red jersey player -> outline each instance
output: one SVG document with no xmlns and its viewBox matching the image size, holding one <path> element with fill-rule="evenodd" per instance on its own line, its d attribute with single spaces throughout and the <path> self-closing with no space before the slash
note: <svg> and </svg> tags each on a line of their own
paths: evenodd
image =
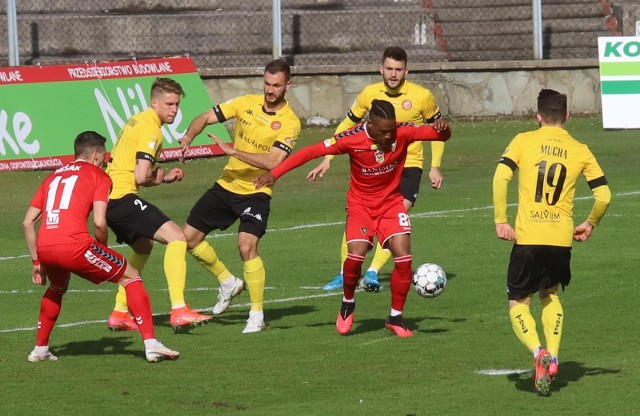
<svg viewBox="0 0 640 416">
<path fill-rule="evenodd" d="M 108 175 L 101 169 L 105 160 L 105 138 L 92 130 L 78 134 L 74 142 L 74 151 L 76 160 L 56 170 L 43 181 L 32 200 L 23 221 L 24 236 L 33 262 L 32 279 L 33 284 L 45 285 L 48 276 L 50 283 L 41 300 L 36 345 L 27 358 L 32 362 L 58 359 L 49 350 L 49 338 L 61 309 L 62 298 L 68 287 L 71 272 L 98 285 L 108 281 L 122 285 L 126 290 L 130 311 L 134 316 L 144 342 L 146 359 L 150 362 L 177 358 L 179 353 L 166 347 L 155 338 L 151 307 L 147 293 L 137 270 L 128 264 L 124 257 L 106 246 L 108 233 L 106 219 L 107 202 L 112 183 Z M 93 209 L 94 238 L 90 236 L 87 225 L 88 216 Z M 36 224 L 41 218 L 42 222 L 36 235 Z"/>
<path fill-rule="evenodd" d="M 307 147 L 295 153 L 268 173 L 253 180 L 257 187 L 271 185 L 282 175 L 314 158 L 327 155 L 350 154 L 351 178 L 347 198 L 346 238 L 348 245 L 348 254 L 344 264 L 344 297 L 336 325 L 338 332 L 344 335 L 349 332 L 353 324 L 355 305 L 355 291 L 366 252 L 372 248 L 374 235 L 382 243 L 382 247 L 390 249 L 394 258 L 394 266 L 391 276 L 391 311 L 385 326 L 400 337 L 412 337 L 412 332 L 405 327 L 402 314 L 411 279 L 410 222 L 399 187 L 403 167 L 407 153 L 407 146 L 414 141 L 446 141 L 451 133 L 447 123 L 439 119 L 432 125 L 417 126 L 407 123 L 397 123 L 393 104 L 383 100 L 372 100 L 368 120 L 323 142 Z"/>
</svg>

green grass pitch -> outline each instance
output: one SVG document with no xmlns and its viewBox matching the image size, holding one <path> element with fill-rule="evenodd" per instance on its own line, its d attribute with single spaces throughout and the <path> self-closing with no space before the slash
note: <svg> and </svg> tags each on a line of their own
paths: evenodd
<svg viewBox="0 0 640 416">
<path fill-rule="evenodd" d="M 637 131 L 603 131 L 598 118 L 578 118 L 568 121 L 568 130 L 592 149 L 607 175 L 613 195 L 610 211 L 588 242 L 573 246 L 573 282 L 561 296 L 566 317 L 560 356 L 560 371 L 548 398 L 536 396 L 531 378 L 532 358 L 513 335 L 507 313 L 505 275 L 511 244 L 495 237 L 491 193 L 492 172 L 505 146 L 517 132 L 535 128 L 533 120 L 452 121 L 453 137 L 446 147 L 442 170 L 445 177 L 443 189 L 433 191 L 424 174 L 420 198 L 412 211 L 414 267 L 427 261 L 442 265 L 450 278 L 445 292 L 437 299 L 424 299 L 410 292 L 404 318 L 416 335 L 409 339 L 397 339 L 383 328 L 390 307 L 389 264 L 381 271 L 382 290 L 376 294 L 357 292 L 356 322 L 350 336 L 342 337 L 334 330 L 341 294 L 320 289 L 339 271 L 339 254 L 348 176 L 348 160 L 336 157 L 332 169 L 320 182 L 308 183 L 304 177 L 317 161 L 285 175 L 275 187 L 268 233 L 259 245 L 267 272 L 266 309 L 267 330 L 259 334 L 241 335 L 249 309 L 247 293 L 240 295 L 229 310 L 208 325 L 175 335 L 168 324 L 169 301 L 162 269 L 163 246 L 157 244 L 143 276 L 152 301 L 158 339 L 181 352 L 180 360 L 153 365 L 146 362 L 138 333 L 109 333 L 105 322 L 113 306 L 115 285 L 95 286 L 74 277 L 50 345 L 59 361 L 33 364 L 25 360 L 34 343 L 39 301 L 44 289 L 30 283 L 30 265 L 21 231 L 21 221 L 31 196 L 47 172 L 4 172 L 0 180 L 0 367 L 2 375 L 1 415 L 143 415 L 147 414 L 192 415 L 639 415 L 637 393 L 640 382 L 638 319 L 638 268 L 640 260 L 636 233 L 640 230 L 640 138 Z M 227 158 L 195 160 L 184 164 L 185 178 L 181 183 L 141 190 L 144 197 L 154 203 L 181 225 L 194 202 L 218 177 Z M 218 284 L 189 256 L 186 300 L 196 309 L 212 308 Z M 233 228 L 211 234 L 209 240 L 232 272 L 242 274 Z M 575 205 L 576 222 L 585 219 L 592 202 L 587 184 L 580 182 Z M 298 147 L 326 138 L 332 130 L 304 129 Z M 513 185 L 509 196 L 511 205 L 517 200 Z M 539 304 L 533 304 L 534 317 L 539 315 Z M 509 209 L 511 222 L 516 210 L 513 204 Z M 126 254 L 128 247 L 115 247 Z"/>
</svg>

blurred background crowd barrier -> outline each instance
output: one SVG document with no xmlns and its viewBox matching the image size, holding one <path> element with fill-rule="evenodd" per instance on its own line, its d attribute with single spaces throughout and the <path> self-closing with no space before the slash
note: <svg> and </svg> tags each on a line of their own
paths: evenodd
<svg viewBox="0 0 640 416">
<path fill-rule="evenodd" d="M 0 39 L 9 39 L 0 43 L 0 66 L 71 63 L 182 55 L 189 55 L 199 68 L 215 72 L 250 73 L 279 53 L 298 69 L 348 66 L 377 63 L 384 47 L 397 44 L 407 50 L 412 64 L 424 62 L 514 61 L 534 60 L 534 18 L 536 0 L 201 0 L 0 0 Z M 542 59 L 597 58 L 597 36 L 636 35 L 635 16 L 639 1 L 573 0 L 541 0 L 542 39 Z M 15 8 L 17 63 L 10 63 L 11 8 Z"/>
</svg>

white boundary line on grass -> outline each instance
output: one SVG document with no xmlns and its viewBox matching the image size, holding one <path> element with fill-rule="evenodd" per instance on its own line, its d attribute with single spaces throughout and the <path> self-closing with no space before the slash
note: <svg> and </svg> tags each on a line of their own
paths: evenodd
<svg viewBox="0 0 640 416">
<path fill-rule="evenodd" d="M 508 375 L 519 374 L 523 374 L 533 372 L 533 369 L 488 369 L 484 370 L 477 370 L 476 373 L 482 375 L 497 376 Z"/>
<path fill-rule="evenodd" d="M 342 292 L 333 292 L 331 293 L 326 293 L 303 296 L 296 296 L 287 298 L 266 300 L 264 302 L 265 304 L 276 303 L 282 303 L 294 301 L 328 297 L 337 296 L 342 296 Z M 105 324 L 107 320 L 89 320 L 87 321 L 83 321 L 61 324 L 56 324 L 56 328 L 64 328 L 95 324 Z M 14 328 L 0 329 L 0 333 L 7 333 L 27 331 L 33 331 L 37 330 L 37 327 L 23 327 L 21 328 Z M 245 303 L 243 304 L 236 304 L 230 305 L 230 308 L 245 308 L 251 306 L 251 303 Z M 213 307 L 210 308 L 198 309 L 199 312 L 212 312 Z M 156 313 L 152 316 L 168 316 L 168 313 Z"/>
<path fill-rule="evenodd" d="M 430 211 L 413 213 L 409 214 L 411 218 L 422 218 L 439 215 L 487 210 L 493 209 L 493 205 L 487 206 L 456 209 L 436 211 Z M 330 226 L 343 225 L 345 221 L 339 221 L 337 222 L 333 222 L 309 224 L 305 224 L 277 229 L 269 229 L 268 232 L 283 232 L 314 228 L 326 227 Z M 6 261 L 26 258 L 30 256 L 25 254 L 26 255 L 10 256 L 0 256 L 0 261 Z M 227 237 L 236 235 L 236 233 L 222 233 L 218 234 L 208 235 L 206 239 Z M 640 194 L 640 191 L 616 193 L 615 196 L 631 196 Z M 575 200 L 583 200 L 594 199 L 590 196 L 584 197 L 576 197 Z M 109 246 L 113 248 L 126 247 L 126 245 L 119 245 Z M 507 205 L 511 207 L 518 204 L 513 203 Z"/>
</svg>

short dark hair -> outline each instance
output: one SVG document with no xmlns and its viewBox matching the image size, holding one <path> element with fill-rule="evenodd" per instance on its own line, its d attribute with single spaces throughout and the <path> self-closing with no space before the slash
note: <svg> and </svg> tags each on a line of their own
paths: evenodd
<svg viewBox="0 0 640 416">
<path fill-rule="evenodd" d="M 383 63 L 385 59 L 390 58 L 397 61 L 404 62 L 406 66 L 408 61 L 407 54 L 403 48 L 395 46 L 390 46 L 385 49 L 383 54 L 382 61 Z"/>
<path fill-rule="evenodd" d="M 374 99 L 371 104 L 371 107 L 369 111 L 369 117 L 376 117 L 389 120 L 396 120 L 395 108 L 390 102 L 383 100 Z"/>
<path fill-rule="evenodd" d="M 265 67 L 264 73 L 275 74 L 279 72 L 283 72 L 287 81 L 291 80 L 291 69 L 288 63 L 282 58 L 278 58 L 269 62 Z"/>
<path fill-rule="evenodd" d="M 554 124 L 559 123 L 563 123 L 566 121 L 567 109 L 567 96 L 551 89 L 542 89 L 537 97 L 538 113 L 544 122 Z"/>
<path fill-rule="evenodd" d="M 186 95 L 181 86 L 178 82 L 170 78 L 164 77 L 157 77 L 153 83 L 151 87 L 151 97 L 157 96 L 157 94 L 162 93 L 173 93 L 178 95 L 181 97 L 185 97 Z"/>
<path fill-rule="evenodd" d="M 77 135 L 74 141 L 74 154 L 76 158 L 83 156 L 89 156 L 93 151 L 97 149 L 102 151 L 106 151 L 105 145 L 106 143 L 106 138 L 98 133 L 94 131 L 84 131 Z"/>
</svg>

